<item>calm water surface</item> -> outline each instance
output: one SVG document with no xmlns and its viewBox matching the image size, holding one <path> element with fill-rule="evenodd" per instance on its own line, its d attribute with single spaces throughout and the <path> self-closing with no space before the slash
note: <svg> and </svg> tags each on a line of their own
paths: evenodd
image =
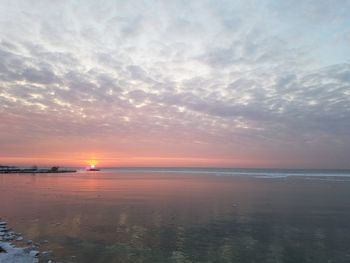
<svg viewBox="0 0 350 263">
<path fill-rule="evenodd" d="M 295 263 L 312 262 L 332 262 L 337 263 L 350 262 L 350 177 L 309 176 L 292 176 L 271 178 L 264 176 L 222 176 L 199 171 L 195 173 L 161 171 L 145 172 L 128 170 L 90 173 L 25 175 L 5 174 L 0 175 L 0 214 L 17 232 L 21 232 L 25 237 L 39 242 L 45 240 L 50 242 L 41 245 L 41 250 L 54 250 L 54 258 L 67 262 L 248 262 L 291 262 Z"/>
</svg>

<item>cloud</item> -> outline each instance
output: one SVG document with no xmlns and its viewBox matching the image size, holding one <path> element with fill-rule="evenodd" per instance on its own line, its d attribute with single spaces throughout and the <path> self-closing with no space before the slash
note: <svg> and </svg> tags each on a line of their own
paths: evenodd
<svg viewBox="0 0 350 263">
<path fill-rule="evenodd" d="M 49 5 L 44 2 L 37 2 L 32 6 L 25 2 L 13 1 L 8 5 L 2 4 L 0 27 L 0 97 L 2 122 L 0 145 L 14 153 L 15 137 L 22 137 L 21 143 L 30 147 L 42 139 L 48 142 L 64 137 L 73 141 L 82 138 L 91 143 L 91 147 L 104 147 L 113 153 L 113 148 L 156 154 L 184 154 L 228 158 L 267 156 L 271 159 L 306 156 L 312 152 L 322 151 L 324 161 L 331 151 L 340 157 L 333 163 L 346 165 L 344 154 L 349 156 L 350 142 L 348 137 L 350 109 L 350 66 L 346 56 L 321 55 L 325 46 L 314 44 L 326 39 L 334 27 L 343 32 L 345 18 L 350 18 L 342 9 L 325 0 L 321 3 L 312 1 L 298 3 L 270 1 L 266 3 L 221 1 L 221 6 L 213 1 L 174 2 L 165 4 L 161 2 L 108 1 L 102 4 L 89 0 L 82 6 L 66 1 Z M 318 28 L 328 22 L 333 24 L 322 31 Z M 97 140 L 93 138 L 104 138 L 106 143 Z M 341 50 L 349 50 L 348 46 L 341 46 Z"/>
</svg>

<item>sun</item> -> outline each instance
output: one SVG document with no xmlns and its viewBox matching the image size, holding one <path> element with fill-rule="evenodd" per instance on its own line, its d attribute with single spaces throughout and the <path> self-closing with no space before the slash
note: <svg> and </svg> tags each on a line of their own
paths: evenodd
<svg viewBox="0 0 350 263">
<path fill-rule="evenodd" d="M 89 160 L 88 163 L 91 168 L 95 168 L 97 164 L 97 161 L 92 159 L 93 160 Z"/>
<path fill-rule="evenodd" d="M 88 165 L 85 169 L 87 171 L 101 171 L 96 167 L 97 165 L 97 161 L 95 159 L 91 159 L 87 161 Z"/>
</svg>

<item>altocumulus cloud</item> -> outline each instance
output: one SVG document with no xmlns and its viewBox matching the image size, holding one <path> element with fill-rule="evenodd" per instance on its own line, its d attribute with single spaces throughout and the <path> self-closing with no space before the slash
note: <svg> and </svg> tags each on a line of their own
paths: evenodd
<svg viewBox="0 0 350 263">
<path fill-rule="evenodd" d="M 240 159 L 264 160 L 266 165 L 303 166 L 346 167 L 350 151 L 350 79 L 349 16 L 350 1 L 340 1 L 336 5 L 329 1 L 219 1 L 142 1 L 58 1 L 10 1 L 0 0 L 0 135 L 1 155 L 32 154 L 43 154 L 35 146 L 59 140 L 71 151 L 80 150 L 102 149 L 110 155 L 118 154 L 178 157 L 184 156 L 230 160 L 236 165 Z"/>
</svg>

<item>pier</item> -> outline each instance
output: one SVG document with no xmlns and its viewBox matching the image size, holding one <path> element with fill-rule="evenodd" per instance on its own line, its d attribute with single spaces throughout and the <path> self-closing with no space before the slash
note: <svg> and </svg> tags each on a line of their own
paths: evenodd
<svg viewBox="0 0 350 263">
<path fill-rule="evenodd" d="M 14 166 L 0 166 L 0 174 L 9 173 L 32 173 L 30 174 L 37 173 L 72 173 L 77 172 L 76 170 L 72 169 L 61 169 L 57 166 L 56 166 L 49 168 L 39 168 L 35 166 L 34 166 L 30 168 L 21 168 Z"/>
</svg>

